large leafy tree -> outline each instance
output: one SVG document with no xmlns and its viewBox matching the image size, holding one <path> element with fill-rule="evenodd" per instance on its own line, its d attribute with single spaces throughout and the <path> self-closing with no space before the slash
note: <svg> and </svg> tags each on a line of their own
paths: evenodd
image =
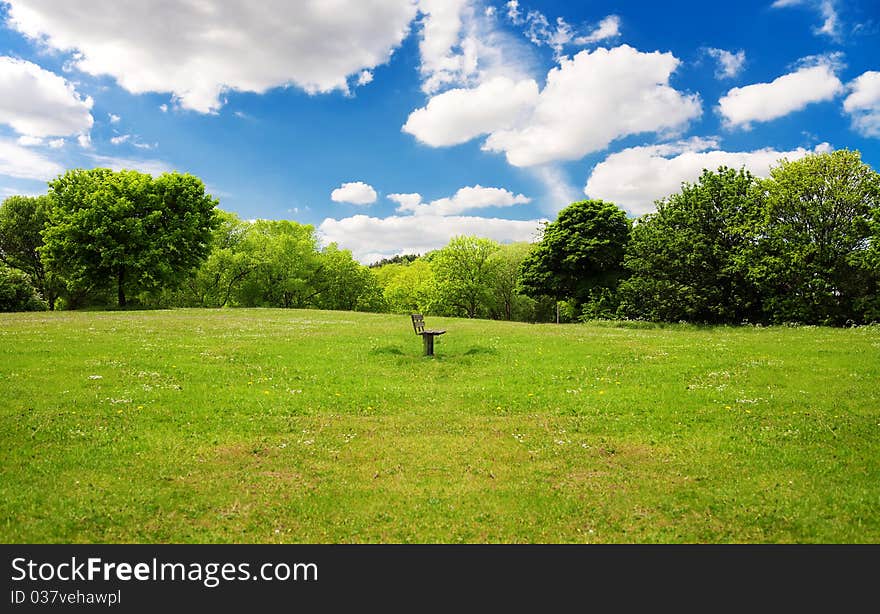
<svg viewBox="0 0 880 614">
<path fill-rule="evenodd" d="M 256 269 L 257 263 L 250 252 L 242 248 L 252 224 L 242 221 L 236 214 L 217 209 L 219 225 L 212 233 L 211 250 L 209 255 L 202 265 L 191 275 L 186 284 L 187 303 L 207 307 L 222 307 L 227 305 L 248 276 Z"/>
<path fill-rule="evenodd" d="M 491 289 L 496 265 L 490 257 L 500 248 L 499 244 L 489 239 L 470 236 L 459 236 L 453 238 L 446 246 L 432 255 L 431 262 L 435 277 L 437 296 L 440 303 L 452 313 L 470 318 L 489 315 L 492 301 Z"/>
<path fill-rule="evenodd" d="M 880 175 L 862 162 L 858 151 L 839 150 L 830 153 L 814 154 L 795 161 L 782 161 L 762 185 L 768 199 L 761 239 L 748 256 L 749 274 L 763 294 L 766 314 L 774 322 L 792 321 L 820 324 L 840 324 L 877 317 L 877 297 L 880 278 L 875 254 L 879 238 L 877 221 L 880 217 Z"/>
<path fill-rule="evenodd" d="M 588 200 L 573 203 L 561 211 L 556 220 L 545 227 L 541 241 L 534 246 L 522 264 L 520 285 L 523 291 L 534 298 L 549 296 L 557 300 L 572 300 L 579 303 L 588 302 L 594 293 L 603 289 L 615 288 L 624 272 L 622 263 L 631 225 L 625 213 L 614 204 L 598 200 Z"/>
<path fill-rule="evenodd" d="M 309 307 L 322 290 L 320 279 L 322 264 L 319 256 L 317 239 L 312 226 L 289 221 L 257 220 L 250 227 L 240 249 L 247 254 L 254 269 L 242 282 L 236 293 L 237 302 L 241 305 L 292 308 Z"/>
<path fill-rule="evenodd" d="M 127 306 L 127 297 L 137 293 L 179 284 L 207 256 L 212 232 L 217 223 L 215 209 L 217 201 L 206 193 L 202 181 L 190 174 L 166 173 L 155 179 L 149 175 L 130 170 L 116 171 L 100 168 L 89 170 L 75 169 L 48 183 L 55 206 L 50 224 L 43 233 L 44 243 L 42 251 L 50 270 L 59 272 L 73 288 L 89 290 L 115 288 L 119 307 Z"/>
<path fill-rule="evenodd" d="M 500 318 L 511 320 L 518 316 L 524 315 L 522 311 L 527 311 L 532 300 L 518 293 L 518 287 L 521 267 L 531 248 L 530 244 L 523 242 L 519 242 L 499 246 L 501 247 L 489 257 L 492 272 L 491 289 L 493 294 L 495 315 Z"/>
<path fill-rule="evenodd" d="M 322 265 L 318 281 L 321 292 L 316 298 L 315 306 L 322 309 L 347 310 L 351 311 L 362 310 L 381 310 L 384 305 L 381 289 L 373 271 L 358 263 L 353 257 L 350 251 L 339 249 L 338 244 L 332 243 L 320 251 L 319 258 Z"/>
<path fill-rule="evenodd" d="M 50 309 L 54 309 L 61 283 L 47 272 L 39 251 L 43 245 L 42 231 L 46 228 L 53 204 L 49 195 L 35 197 L 21 196 L 9 196 L 0 207 L 0 260 L 8 266 L 22 271 L 27 274 L 38 291 L 46 301 Z"/>
<path fill-rule="evenodd" d="M 705 170 L 695 184 L 684 183 L 680 192 L 658 202 L 657 211 L 640 219 L 633 229 L 624 262 L 631 275 L 621 284 L 620 291 L 626 315 L 654 320 L 673 321 L 681 320 L 718 323 L 753 320 L 760 315 L 760 304 L 755 286 L 749 279 L 743 258 L 744 250 L 752 244 L 762 209 L 763 196 L 756 179 L 746 171 L 721 167 L 716 171 Z"/>
<path fill-rule="evenodd" d="M 396 313 L 430 312 L 432 306 L 435 302 L 436 286 L 433 269 L 428 261 L 423 258 L 419 258 L 409 263 L 397 263 L 387 264 L 373 270 L 382 289 L 384 302 L 389 312 Z"/>
</svg>

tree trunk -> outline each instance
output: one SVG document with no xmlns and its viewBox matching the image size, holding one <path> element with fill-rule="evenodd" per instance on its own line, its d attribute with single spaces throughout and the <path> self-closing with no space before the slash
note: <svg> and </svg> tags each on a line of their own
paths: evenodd
<svg viewBox="0 0 880 614">
<path fill-rule="evenodd" d="M 126 305 L 126 299 L 124 291 L 125 267 L 120 267 L 118 271 L 117 279 L 118 287 L 118 306 L 123 309 Z"/>
</svg>

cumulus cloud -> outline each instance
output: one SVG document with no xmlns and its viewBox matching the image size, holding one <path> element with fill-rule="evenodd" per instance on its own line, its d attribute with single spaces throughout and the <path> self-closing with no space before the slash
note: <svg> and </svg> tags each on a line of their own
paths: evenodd
<svg viewBox="0 0 880 614">
<path fill-rule="evenodd" d="M 229 90 L 261 93 L 278 86 L 295 85 L 310 93 L 348 90 L 348 77 L 385 63 L 409 31 L 409 25 L 416 13 L 415 0 L 340 0 L 331 3 L 320 0 L 298 1 L 295 15 L 291 15 L 289 0 L 267 0 L 259 3 L 210 0 L 169 3 L 158 9 L 155 4 L 131 0 L 10 0 L 7 25 L 53 49 L 74 53 L 73 66 L 89 74 L 111 76 L 131 93 L 170 92 L 181 107 L 200 112 L 216 112 L 222 105 L 222 93 Z"/>
<path fill-rule="evenodd" d="M 478 184 L 474 186 L 461 188 L 451 197 L 446 197 L 427 203 L 422 203 L 420 195 L 416 194 L 395 194 L 393 200 L 399 203 L 398 212 L 410 212 L 418 216 L 449 216 L 477 209 L 495 207 L 508 207 L 531 202 L 531 199 L 522 194 L 515 195 L 507 189 L 492 187 L 484 187 Z"/>
<path fill-rule="evenodd" d="M 843 91 L 843 85 L 836 75 L 835 57 L 825 57 L 812 60 L 793 72 L 783 75 L 768 83 L 760 83 L 731 89 L 719 101 L 718 110 L 729 127 L 742 127 L 748 129 L 752 122 L 766 122 L 803 109 L 809 104 L 833 99 Z"/>
<path fill-rule="evenodd" d="M 814 28 L 814 33 L 818 35 L 826 35 L 835 40 L 840 40 L 842 27 L 837 8 L 837 0 L 775 0 L 771 6 L 773 8 L 783 8 L 800 6 L 812 9 L 818 13 L 822 20 L 822 24 Z"/>
<path fill-rule="evenodd" d="M 120 116 L 112 113 L 108 113 L 108 119 L 111 124 L 116 124 L 120 122 L 121 118 Z"/>
<path fill-rule="evenodd" d="M 517 81 L 526 79 L 532 61 L 528 53 L 523 50 L 524 44 L 518 41 L 510 34 L 498 28 L 494 14 L 476 10 L 476 3 L 465 0 L 420 0 L 419 7 L 422 17 L 419 30 L 420 72 L 422 79 L 422 90 L 427 94 L 435 94 L 449 88 L 475 87 L 494 78 L 502 76 Z"/>
<path fill-rule="evenodd" d="M 576 44 L 585 44 L 597 42 L 617 37 L 620 33 L 620 27 L 621 19 L 616 15 L 609 15 L 599 22 L 595 29 L 583 36 L 576 37 L 573 42 Z"/>
<path fill-rule="evenodd" d="M 422 196 L 418 193 L 393 193 L 386 196 L 391 200 L 397 203 L 401 208 L 411 208 L 419 205 L 422 201 Z"/>
<path fill-rule="evenodd" d="M 654 210 L 654 201 L 674 193 L 680 189 L 682 182 L 695 182 L 704 169 L 716 170 L 721 165 L 736 169 L 744 167 L 756 176 L 768 176 L 770 168 L 783 158 L 794 160 L 811 153 L 829 151 L 830 147 L 827 143 L 819 144 L 812 151 L 801 147 L 790 151 L 778 151 L 771 148 L 742 152 L 719 151 L 717 139 L 694 138 L 687 141 L 666 144 L 628 148 L 612 154 L 594 167 L 583 191 L 591 198 L 598 198 L 614 202 L 633 214 L 640 215 Z"/>
<path fill-rule="evenodd" d="M 505 153 L 509 163 L 516 166 L 534 166 L 556 161 L 578 159 L 591 152 L 602 150 L 619 137 L 648 132 L 678 131 L 701 114 L 701 103 L 698 94 L 685 94 L 674 89 L 669 84 L 670 76 L 681 62 L 670 53 L 643 53 L 625 44 L 612 49 L 599 48 L 593 51 L 581 51 L 572 58 L 562 58 L 560 65 L 550 70 L 545 85 L 529 118 L 514 128 L 492 132 L 484 144 L 485 150 Z"/>
<path fill-rule="evenodd" d="M 715 73 L 716 78 L 723 79 L 734 78 L 740 73 L 744 66 L 746 58 L 744 50 L 733 52 L 717 48 L 708 48 L 704 51 L 710 56 L 716 60 L 717 66 Z"/>
<path fill-rule="evenodd" d="M 457 51 L 462 23 L 464 10 L 467 6 L 467 0 L 421 0 L 418 8 L 422 13 L 419 47 L 421 60 L 420 71 L 424 77 L 423 90 L 428 93 L 434 92 L 447 83 L 459 80 L 463 71 L 467 71 L 464 56 Z"/>
<path fill-rule="evenodd" d="M 845 99 L 843 106 L 846 113 L 850 115 L 853 129 L 867 137 L 880 138 L 880 71 L 867 71 L 848 84 L 847 88 L 850 93 Z"/>
<path fill-rule="evenodd" d="M 557 57 L 562 54 L 564 47 L 571 45 L 585 45 L 619 37 L 620 19 L 617 15 L 610 15 L 603 19 L 591 30 L 582 33 L 559 16 L 552 27 L 546 16 L 538 11 L 530 11 L 525 18 L 526 27 L 525 32 L 526 37 L 534 44 L 540 46 L 547 46 L 554 50 Z"/>
<path fill-rule="evenodd" d="M 431 98 L 426 106 L 412 112 L 402 130 L 414 136 L 422 142 L 435 147 L 459 144 L 470 140 L 479 135 L 511 127 L 534 108 L 539 96 L 537 83 L 533 80 L 514 81 L 505 77 L 497 77 L 477 87 L 469 89 L 460 88 L 452 89 Z"/>
<path fill-rule="evenodd" d="M 0 58 L 0 122 L 9 126 L 18 134 L 34 137 L 65 136 L 88 132 L 94 123 L 90 112 L 93 102 L 91 98 L 81 96 L 71 84 L 61 77 L 30 62 L 5 56 Z"/>
<path fill-rule="evenodd" d="M 330 196 L 332 201 L 336 202 L 360 205 L 368 205 L 374 203 L 377 199 L 377 194 L 374 188 L 370 185 L 360 181 L 344 183 L 332 191 Z"/>
<path fill-rule="evenodd" d="M 366 263 L 385 257 L 403 253 L 424 253 L 444 247 L 456 235 L 475 235 L 492 239 L 503 243 L 523 241 L 534 241 L 538 239 L 542 220 L 523 221 L 493 218 L 458 216 L 394 216 L 383 218 L 356 215 L 342 219 L 327 218 L 318 227 L 319 236 L 326 243 L 335 242 L 342 248 L 350 250 L 359 261 Z"/>
<path fill-rule="evenodd" d="M 48 180 L 64 172 L 64 167 L 38 152 L 21 145 L 14 141 L 6 139 L 0 139 L 0 175 L 24 179 L 39 180 L 43 181 Z"/>
</svg>

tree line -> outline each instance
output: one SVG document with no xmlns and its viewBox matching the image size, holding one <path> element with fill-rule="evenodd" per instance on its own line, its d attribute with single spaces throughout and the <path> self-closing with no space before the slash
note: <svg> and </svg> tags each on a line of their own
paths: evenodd
<svg viewBox="0 0 880 614">
<path fill-rule="evenodd" d="M 46 196 L 6 198 L 0 209 L 0 311 L 92 307 L 286 307 L 429 314 L 528 321 L 616 318 L 709 323 L 799 323 L 839 325 L 880 321 L 880 177 L 853 151 L 842 150 L 779 163 L 764 180 L 745 171 L 719 167 L 656 203 L 656 211 L 634 220 L 613 203 L 591 200 L 572 203 L 546 224 L 539 242 L 504 244 L 475 236 L 455 236 L 444 248 L 422 255 L 400 255 L 365 267 L 335 244 L 322 247 L 313 227 L 290 221 L 245 221 L 221 209 L 196 176 L 169 172 L 157 178 L 134 171 L 72 170 L 50 182 Z"/>
</svg>

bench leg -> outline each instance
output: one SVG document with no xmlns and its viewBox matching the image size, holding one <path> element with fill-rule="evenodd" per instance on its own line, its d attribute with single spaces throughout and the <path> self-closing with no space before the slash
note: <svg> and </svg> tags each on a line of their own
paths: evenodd
<svg viewBox="0 0 880 614">
<path fill-rule="evenodd" d="M 434 335 L 428 334 L 423 334 L 424 350 L 424 356 L 434 356 Z"/>
</svg>

